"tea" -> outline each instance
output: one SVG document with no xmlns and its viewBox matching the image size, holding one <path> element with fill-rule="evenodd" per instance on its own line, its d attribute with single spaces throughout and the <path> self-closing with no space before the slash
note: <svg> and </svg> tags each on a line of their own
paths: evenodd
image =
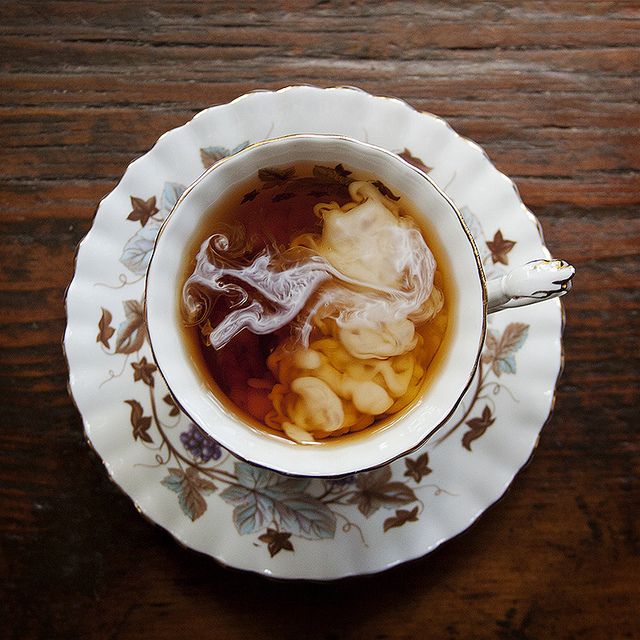
<svg viewBox="0 0 640 640">
<path fill-rule="evenodd" d="M 341 164 L 331 166 L 297 163 L 291 166 L 260 169 L 254 181 L 240 185 L 205 213 L 184 268 L 181 311 L 191 358 L 212 390 L 248 422 L 264 430 L 303 444 L 315 444 L 382 425 L 411 405 L 433 373 L 436 357 L 444 340 L 453 296 L 447 283 L 445 258 L 433 235 L 426 227 L 420 227 L 412 204 L 373 176 L 355 175 Z"/>
</svg>

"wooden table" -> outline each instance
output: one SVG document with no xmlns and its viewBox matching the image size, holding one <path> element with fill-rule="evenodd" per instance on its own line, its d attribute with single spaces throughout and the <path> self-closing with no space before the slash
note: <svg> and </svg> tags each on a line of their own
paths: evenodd
<svg viewBox="0 0 640 640">
<path fill-rule="evenodd" d="M 631 638 L 640 633 L 632 602 L 639 602 L 638 457 L 639 165 L 638 127 L 639 9 L 638 2 L 360 2 L 121 2 L 3 2 L 0 8 L 0 98 L 2 143 L 0 253 L 2 432 L 0 479 L 3 637 L 14 638 L 464 638 Z M 574 292 L 566 299 L 566 368 L 559 384 L 556 410 L 531 464 L 518 476 L 508 494 L 471 529 L 427 557 L 380 575 L 328 584 L 275 583 L 228 569 L 177 546 L 168 534 L 146 522 L 107 477 L 101 463 L 84 442 L 81 420 L 66 392 L 67 369 L 60 346 L 65 320 L 62 296 L 72 275 L 74 247 L 89 229 L 98 200 L 112 189 L 130 160 L 145 152 L 164 131 L 181 124 L 201 109 L 256 88 L 277 88 L 294 83 L 357 85 L 374 94 L 393 95 L 448 119 L 457 131 L 479 142 L 501 170 L 515 178 L 524 200 L 541 219 L 551 251 L 578 266 Z"/>
</svg>

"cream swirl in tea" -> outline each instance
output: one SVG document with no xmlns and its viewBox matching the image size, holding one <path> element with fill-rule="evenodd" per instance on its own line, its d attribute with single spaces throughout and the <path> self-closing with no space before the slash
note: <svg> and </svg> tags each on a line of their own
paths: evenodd
<svg viewBox="0 0 640 640">
<path fill-rule="evenodd" d="M 444 336 L 447 319 L 442 280 L 433 254 L 414 218 L 402 209 L 402 199 L 375 180 L 338 180 L 335 194 L 322 182 L 322 190 L 305 183 L 303 197 L 297 197 L 294 176 L 289 174 L 272 194 L 256 193 L 251 202 L 262 196 L 263 206 L 254 203 L 253 234 L 241 220 L 226 221 L 201 243 L 194 266 L 183 287 L 183 314 L 187 323 L 198 326 L 200 342 L 217 385 L 240 407 L 268 429 L 303 444 L 362 430 L 408 406 L 419 393 L 428 367 Z M 276 205 L 290 209 L 289 222 L 313 215 L 313 222 L 288 224 L 292 233 L 287 242 L 282 242 L 283 224 L 268 212 Z M 264 225 L 256 225 L 255 217 L 262 215 Z M 336 198 L 317 197 L 325 192 Z M 310 210 L 303 215 L 296 207 Z"/>
</svg>

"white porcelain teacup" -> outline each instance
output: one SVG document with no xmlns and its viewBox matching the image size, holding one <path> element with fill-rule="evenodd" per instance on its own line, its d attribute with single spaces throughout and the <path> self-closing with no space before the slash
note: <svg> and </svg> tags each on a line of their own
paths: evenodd
<svg viewBox="0 0 640 640">
<path fill-rule="evenodd" d="M 239 458 L 283 473 L 307 476 L 340 476 L 380 466 L 417 448 L 445 424 L 456 408 L 474 377 L 485 337 L 487 313 L 563 295 L 570 289 L 573 267 L 559 260 L 539 260 L 517 268 L 505 276 L 487 283 L 477 249 L 462 217 L 448 197 L 423 173 L 392 152 L 342 136 L 308 134 L 287 136 L 257 143 L 215 164 L 191 185 L 180 198 L 160 231 L 148 269 L 145 296 L 148 333 L 156 362 L 174 397 L 184 412 L 203 430 Z M 260 169 L 310 161 L 319 164 L 342 165 L 351 171 L 375 177 L 414 205 L 414 214 L 437 235 L 437 241 L 445 251 L 445 266 L 456 301 L 450 308 L 445 349 L 438 353 L 437 372 L 410 407 L 380 428 L 351 437 L 337 437 L 327 446 L 308 446 L 262 431 L 238 416 L 202 378 L 183 338 L 181 304 L 185 257 L 205 211 L 240 184 L 255 176 Z"/>
</svg>

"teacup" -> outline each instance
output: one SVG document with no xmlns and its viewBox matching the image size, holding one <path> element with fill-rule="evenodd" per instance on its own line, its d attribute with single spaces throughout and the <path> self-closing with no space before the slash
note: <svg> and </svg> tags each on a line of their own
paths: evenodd
<svg viewBox="0 0 640 640">
<path fill-rule="evenodd" d="M 157 365 L 177 403 L 193 422 L 237 457 L 285 474 L 308 476 L 341 476 L 381 466 L 419 447 L 446 423 L 457 407 L 474 377 L 485 338 L 487 314 L 506 308 L 525 305 L 565 294 L 570 289 L 573 267 L 560 260 L 538 260 L 516 268 L 503 277 L 487 282 L 478 251 L 464 220 L 451 201 L 427 175 L 390 151 L 340 135 L 300 134 L 259 142 L 213 165 L 184 192 L 160 230 L 147 274 L 145 299 L 148 334 Z M 352 173 L 372 176 L 414 205 L 414 213 L 437 237 L 437 242 L 444 248 L 447 274 L 455 297 L 447 327 L 447 346 L 439 356 L 437 371 L 412 405 L 379 428 L 351 437 L 339 437 L 326 446 L 308 446 L 262 431 L 235 413 L 203 379 L 182 337 L 181 290 L 184 277 L 184 260 L 205 212 L 238 184 L 255 176 L 263 167 L 277 167 L 301 162 L 347 167 Z"/>
</svg>

